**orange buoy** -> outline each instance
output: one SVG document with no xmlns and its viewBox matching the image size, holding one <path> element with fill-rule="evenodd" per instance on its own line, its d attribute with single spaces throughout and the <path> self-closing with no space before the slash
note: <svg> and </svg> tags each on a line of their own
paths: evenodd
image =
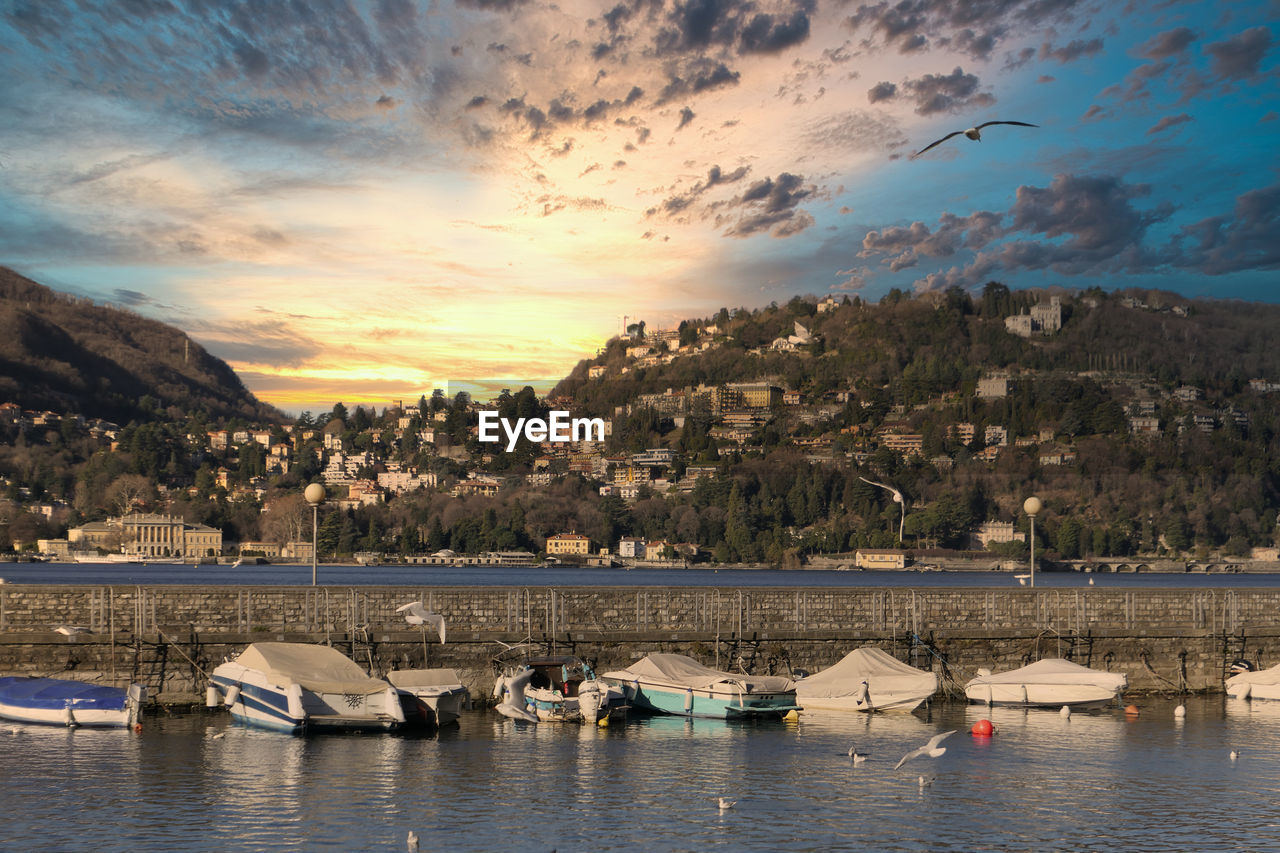
<svg viewBox="0 0 1280 853">
<path fill-rule="evenodd" d="M 981 719 L 975 723 L 971 729 L 971 734 L 975 736 L 984 737 L 990 737 L 994 732 L 994 725 L 987 719 Z"/>
<path fill-rule="evenodd" d="M 1124 711 L 1127 716 L 1136 716 L 1139 714 L 1139 710 L 1137 706 L 1131 704 L 1125 707 Z"/>
<path fill-rule="evenodd" d="M 142 723 L 135 723 L 133 729 L 134 733 L 140 733 L 143 729 Z"/>
</svg>

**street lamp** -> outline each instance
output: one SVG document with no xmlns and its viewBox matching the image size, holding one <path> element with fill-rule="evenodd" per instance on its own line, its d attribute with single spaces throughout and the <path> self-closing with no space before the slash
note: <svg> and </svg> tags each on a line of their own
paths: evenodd
<svg viewBox="0 0 1280 853">
<path fill-rule="evenodd" d="M 892 493 L 894 502 L 898 503 L 901 507 L 901 513 L 899 535 L 899 544 L 904 543 L 903 537 L 905 518 L 905 503 L 904 498 L 901 492 L 895 488 L 884 484 L 872 481 L 860 476 L 859 479 L 867 483 L 884 489 Z"/>
<path fill-rule="evenodd" d="M 1034 587 L 1035 583 L 1035 564 L 1034 551 L 1035 519 L 1038 513 L 1042 510 L 1043 506 L 1042 502 L 1038 497 L 1032 496 L 1024 501 L 1023 507 L 1024 511 L 1030 518 L 1030 586 Z"/>
<path fill-rule="evenodd" d="M 319 506 L 325 502 L 326 494 L 324 486 L 319 483 L 313 483 L 308 485 L 304 491 L 304 497 L 313 510 L 312 575 L 312 586 L 317 585 L 317 545 L 318 511 Z"/>
</svg>

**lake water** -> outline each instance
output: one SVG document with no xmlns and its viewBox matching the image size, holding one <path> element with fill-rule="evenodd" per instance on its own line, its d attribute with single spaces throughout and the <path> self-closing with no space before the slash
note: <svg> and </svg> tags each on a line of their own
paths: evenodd
<svg viewBox="0 0 1280 853">
<path fill-rule="evenodd" d="M 618 569 L 558 567 L 536 568 L 384 565 L 380 566 L 324 565 L 317 567 L 317 578 L 320 585 L 345 586 L 372 585 L 407 586 L 530 586 L 553 587 L 588 586 L 759 587 L 1016 587 L 1018 582 L 1012 573 L 985 571 L 858 571 L 737 569 Z M 15 563 L 0 566 L 0 575 L 9 583 L 151 585 L 157 584 L 310 585 L 313 574 L 310 565 L 210 566 L 50 563 Z M 1118 573 L 1037 572 L 1036 588 L 1081 588 L 1093 581 L 1095 586 L 1165 588 L 1259 588 L 1280 585 L 1280 575 L 1263 573 Z"/>
<path fill-rule="evenodd" d="M 243 728 L 223 713 L 150 718 L 141 733 L 0 725 L 0 849 L 60 851 L 403 851 L 409 830 L 417 831 L 423 851 L 815 851 L 1278 850 L 1280 840 L 1280 703 L 1252 703 L 1215 696 L 1188 698 L 1185 720 L 1174 719 L 1175 699 L 1142 699 L 1136 718 L 1115 710 L 1062 718 L 1056 711 L 1001 710 L 944 701 L 912 715 L 803 714 L 799 723 L 751 724 L 636 716 L 605 728 L 559 724 L 530 726 L 481 710 L 464 713 L 460 726 L 430 738 L 381 735 L 293 737 Z M 950 728 L 946 755 L 891 768 L 904 753 Z M 982 717 L 994 721 L 996 736 L 976 739 L 968 730 Z M 853 767 L 846 753 L 854 743 L 871 758 Z M 737 799 L 733 809 L 719 810 L 718 796 Z"/>
</svg>

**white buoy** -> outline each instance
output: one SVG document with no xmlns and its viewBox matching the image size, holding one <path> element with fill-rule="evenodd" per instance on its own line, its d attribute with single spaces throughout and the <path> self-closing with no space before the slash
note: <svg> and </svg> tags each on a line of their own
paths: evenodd
<svg viewBox="0 0 1280 853">
<path fill-rule="evenodd" d="M 1060 715 L 1064 718 L 1069 718 L 1071 714 L 1070 706 L 1066 705 L 1063 705 L 1060 710 Z"/>
<path fill-rule="evenodd" d="M 1184 705 L 1180 704 L 1174 710 L 1174 717 L 1180 719 L 1185 718 L 1186 710 Z"/>
<path fill-rule="evenodd" d="M 63 721 L 67 727 L 76 727 L 78 724 L 76 720 L 71 706 L 68 704 L 64 710 Z"/>
<path fill-rule="evenodd" d="M 241 691 L 239 685 L 232 685 L 227 690 L 224 697 L 224 702 L 227 707 L 230 708 L 234 707 L 239 698 Z"/>
<path fill-rule="evenodd" d="M 207 687 L 206 694 L 206 707 L 215 708 L 219 705 L 218 696 L 218 692 L 216 686 L 211 684 Z"/>
</svg>

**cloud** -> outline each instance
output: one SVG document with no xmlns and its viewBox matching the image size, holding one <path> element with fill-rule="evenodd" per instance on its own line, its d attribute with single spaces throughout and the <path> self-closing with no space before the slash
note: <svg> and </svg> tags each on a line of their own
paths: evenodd
<svg viewBox="0 0 1280 853">
<path fill-rule="evenodd" d="M 1212 57 L 1212 70 L 1219 80 L 1237 80 L 1257 77 L 1261 61 L 1272 45 L 1272 37 L 1268 28 L 1260 26 L 1245 31 L 1232 38 L 1219 42 L 1206 45 L 1205 49 Z"/>
<path fill-rule="evenodd" d="M 1146 134 L 1151 135 L 1162 132 L 1170 128 L 1194 120 L 1191 116 L 1186 113 L 1163 117 L 1157 123 L 1147 130 Z"/>
<path fill-rule="evenodd" d="M 739 52 L 744 54 L 761 53 L 769 54 L 780 52 L 788 48 L 803 43 L 810 35 L 810 22 L 807 10 L 797 10 L 789 17 L 784 19 L 765 13 L 756 14 L 741 32 Z"/>
<path fill-rule="evenodd" d="M 695 117 L 693 110 L 688 107 L 685 107 L 680 110 L 680 120 L 677 126 L 676 130 L 684 129 Z"/>
<path fill-rule="evenodd" d="M 1259 269 L 1275 269 L 1280 266 L 1280 183 L 1247 192 L 1237 197 L 1232 216 L 1209 217 L 1183 228 L 1175 242 L 1179 265 L 1213 275 Z M 1195 245 L 1182 249 L 1183 243 L 1195 240 Z"/>
<path fill-rule="evenodd" d="M 902 53 L 934 48 L 944 48 L 960 52 L 974 59 L 987 60 L 1003 39 L 1023 33 L 1029 28 L 1067 21 L 1078 4 L 1077 0 L 1039 0 L 1027 4 L 1008 0 L 975 0 L 959 3 L 948 0 L 883 0 L 858 5 L 845 21 L 852 29 L 870 32 L 869 44 L 876 39 L 885 47 L 895 47 Z"/>
<path fill-rule="evenodd" d="M 978 91 L 980 82 L 976 75 L 965 73 L 958 65 L 950 74 L 944 75 L 927 74 L 919 78 L 906 80 L 902 87 L 915 101 L 915 112 L 920 115 L 929 115 L 946 112 L 954 113 L 977 106 L 989 106 L 995 103 L 995 98 L 988 93 Z"/>
<path fill-rule="evenodd" d="M 858 257 L 878 260 L 893 271 L 911 268 L 922 258 L 946 258 L 972 252 L 969 262 L 926 274 L 915 283 L 920 290 L 975 286 L 1001 270 L 1046 269 L 1063 274 L 1082 274 L 1090 272 L 1150 271 L 1168 263 L 1170 256 L 1167 246 L 1154 251 L 1143 245 L 1150 226 L 1168 219 L 1175 210 L 1170 203 L 1160 203 L 1145 211 L 1133 203 L 1151 196 L 1150 185 L 1126 183 L 1115 176 L 1080 176 L 1059 173 L 1047 187 L 1019 186 L 1012 206 L 1007 212 L 979 211 L 963 217 L 944 212 L 935 229 L 919 221 L 905 227 L 892 227 L 866 233 Z M 1266 219 L 1256 212 L 1266 204 L 1257 201 L 1236 218 L 1249 223 L 1240 232 L 1261 230 L 1252 224 Z"/>
<path fill-rule="evenodd" d="M 1081 40 L 1073 40 L 1068 44 L 1054 49 L 1048 42 L 1042 44 L 1039 53 L 1040 59 L 1051 59 L 1056 61 L 1060 64 L 1065 64 L 1085 56 L 1092 56 L 1102 51 L 1104 41 L 1100 38 L 1095 38 L 1087 41 Z"/>
<path fill-rule="evenodd" d="M 893 83 L 885 81 L 877 84 L 867 92 L 868 99 L 870 103 L 875 103 L 892 100 L 897 95 L 897 86 Z"/>
<path fill-rule="evenodd" d="M 686 192 L 668 197 L 661 205 L 646 210 L 646 217 L 660 216 L 669 217 L 682 213 L 690 207 L 707 192 L 717 187 L 735 183 L 746 177 L 751 169 L 747 166 L 742 166 L 727 174 L 718 165 L 714 165 L 708 171 L 706 179 L 698 182 Z"/>
<path fill-rule="evenodd" d="M 1197 37 L 1194 31 L 1184 26 L 1164 31 L 1154 36 L 1137 49 L 1139 55 L 1151 59 L 1162 59 L 1182 54 L 1186 49 Z"/>
<path fill-rule="evenodd" d="M 816 188 L 811 185 L 805 186 L 803 177 L 784 171 L 775 178 L 766 178 L 753 184 L 740 196 L 731 201 L 728 206 L 742 208 L 743 212 L 735 219 L 732 214 L 720 214 L 719 223 L 726 226 L 725 236 L 744 237 L 772 229 L 775 237 L 792 236 L 813 224 L 813 218 L 808 214 L 797 210 L 798 205 L 815 194 Z"/>
</svg>

